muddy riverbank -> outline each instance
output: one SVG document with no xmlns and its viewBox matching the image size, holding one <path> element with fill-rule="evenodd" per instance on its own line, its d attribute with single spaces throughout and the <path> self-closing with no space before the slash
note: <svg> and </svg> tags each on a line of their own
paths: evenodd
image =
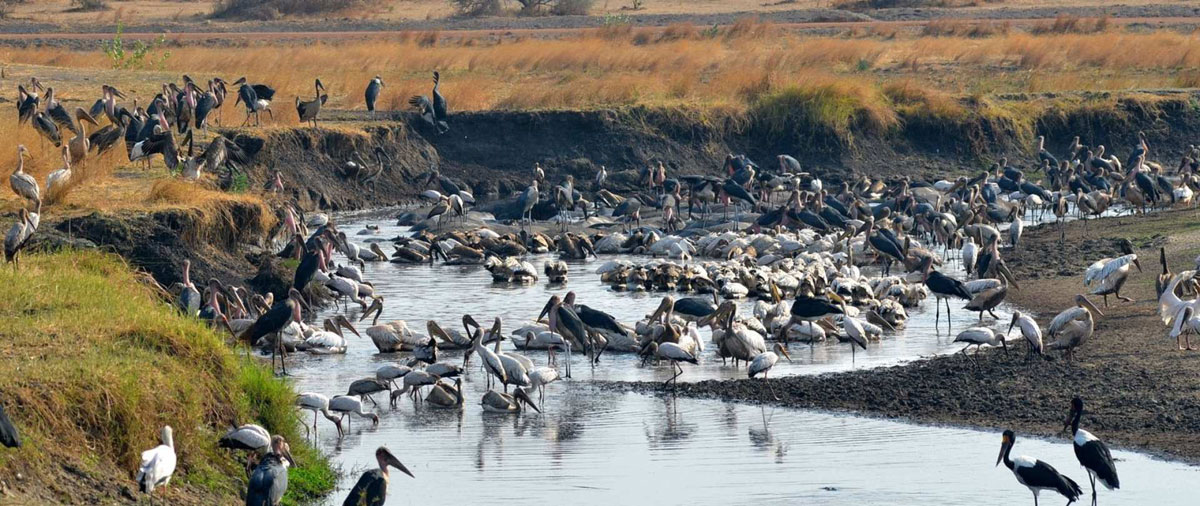
<svg viewBox="0 0 1200 506">
<path fill-rule="evenodd" d="M 1069 364 L 1057 356 L 1025 361 L 1025 343 L 1015 336 L 1006 355 L 1001 349 L 987 349 L 973 362 L 960 355 L 933 358 L 899 366 L 816 376 L 796 376 L 772 380 L 772 387 L 758 380 L 708 381 L 678 385 L 676 395 L 776 404 L 791 407 L 842 411 L 928 423 L 1012 429 L 1028 433 L 1064 437 L 1062 428 L 1071 397 L 1079 395 L 1088 402 L 1083 424 L 1091 431 L 1113 444 L 1196 462 L 1200 461 L 1200 387 L 1194 377 L 1200 362 L 1200 351 L 1178 351 L 1158 317 L 1154 289 L 1157 247 L 1138 249 L 1145 272 L 1134 274 L 1122 294 L 1136 299 L 1133 303 L 1112 302 L 1098 322 L 1096 333 Z M 1147 216 L 1108 218 L 1090 223 L 1072 222 L 1062 230 L 1052 225 L 1029 231 L 1018 250 L 1007 255 L 1021 283 L 1021 290 L 1012 292 L 1007 301 L 1031 310 L 1043 327 L 1083 289 L 1082 273 L 1090 263 L 1106 256 L 1106 249 L 1089 246 L 1127 237 L 1139 246 L 1165 244 L 1173 272 L 1192 268 L 1199 249 L 1197 226 L 1200 214 L 1192 209 Z M 618 384 L 637 391 L 668 392 L 670 388 L 651 383 Z M 1074 252 L 1060 257 L 1040 254 L 1046 250 Z M 927 339 L 954 339 L 945 334 Z"/>
</svg>

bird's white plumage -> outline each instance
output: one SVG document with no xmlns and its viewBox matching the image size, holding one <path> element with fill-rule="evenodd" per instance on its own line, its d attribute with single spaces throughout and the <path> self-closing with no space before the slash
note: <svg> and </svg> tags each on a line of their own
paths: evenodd
<svg viewBox="0 0 1200 506">
<path fill-rule="evenodd" d="M 259 449 L 266 448 L 270 443 L 271 437 L 265 428 L 255 424 L 246 424 L 232 430 L 223 437 L 238 442 L 244 446 L 253 449 Z"/>
<path fill-rule="evenodd" d="M 305 392 L 297 395 L 296 405 L 304 409 L 320 411 L 328 409 L 329 398 L 323 394 L 312 392 Z"/>
<path fill-rule="evenodd" d="M 136 479 L 146 493 L 152 493 L 157 486 L 168 484 L 176 466 L 176 456 L 173 444 L 172 429 L 168 426 L 162 429 L 162 444 L 154 448 L 142 452 L 139 472 Z"/>
<path fill-rule="evenodd" d="M 1090 286 L 1094 282 L 1099 281 L 1101 285 L 1092 291 L 1094 292 L 1101 291 L 1107 284 L 1112 283 L 1108 280 L 1114 280 L 1119 277 L 1118 273 L 1127 273 L 1129 269 L 1129 265 L 1138 258 L 1136 254 L 1131 254 L 1111 259 L 1103 259 L 1092 264 L 1085 273 L 1084 280 L 1085 286 Z"/>
<path fill-rule="evenodd" d="M 960 332 L 956 337 L 954 342 L 964 342 L 974 344 L 994 344 L 999 341 L 994 331 L 988 328 L 980 327 L 972 327 Z"/>
<path fill-rule="evenodd" d="M 1081 321 L 1085 319 L 1090 319 L 1090 313 L 1086 308 L 1074 306 L 1060 313 L 1053 319 L 1048 327 L 1048 335 L 1053 336 L 1064 330 L 1068 324 L 1077 321 Z"/>
<path fill-rule="evenodd" d="M 750 376 L 752 377 L 758 374 L 769 370 L 778 362 L 779 358 L 778 354 L 770 351 L 759 354 L 751 362 L 748 371 Z"/>
<path fill-rule="evenodd" d="M 1098 438 L 1089 432 L 1082 429 L 1078 429 L 1075 434 L 1074 439 L 1074 444 L 1077 446 L 1082 446 L 1090 442 L 1099 440 Z"/>
</svg>

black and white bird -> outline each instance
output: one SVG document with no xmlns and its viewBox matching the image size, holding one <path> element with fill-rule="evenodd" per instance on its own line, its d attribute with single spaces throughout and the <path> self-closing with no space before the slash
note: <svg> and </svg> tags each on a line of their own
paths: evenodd
<svg viewBox="0 0 1200 506">
<path fill-rule="evenodd" d="M 379 75 L 376 75 L 369 83 L 365 91 L 365 100 L 367 109 L 373 119 L 374 118 L 376 109 L 376 103 L 384 85 L 384 83 Z"/>
<path fill-rule="evenodd" d="M 273 119 L 273 113 L 270 108 L 271 101 L 276 91 L 269 86 L 264 84 L 249 84 L 244 76 L 235 82 L 234 85 L 239 85 L 238 94 L 235 105 L 243 101 L 247 110 L 247 116 L 242 126 L 247 125 L 252 114 L 254 117 L 256 126 L 260 124 L 260 113 L 264 111 L 268 112 L 269 116 Z"/>
<path fill-rule="evenodd" d="M 394 467 L 410 477 L 415 477 L 409 469 L 396 458 L 386 447 L 380 446 L 375 453 L 379 468 L 365 472 L 350 491 L 342 506 L 375 505 L 384 505 L 386 500 L 389 481 L 389 466 Z"/>
<path fill-rule="evenodd" d="M 1075 454 L 1080 464 L 1087 471 L 1092 490 L 1092 506 L 1097 504 L 1096 484 L 1097 480 L 1110 490 L 1119 489 L 1119 480 L 1113 459 L 1107 446 L 1098 438 L 1089 432 L 1079 428 L 1080 419 L 1083 411 L 1083 400 L 1077 396 L 1072 399 L 1070 413 L 1064 424 L 1064 430 L 1070 427 L 1073 437 L 1073 445 Z"/>
<path fill-rule="evenodd" d="M 932 259 L 926 263 L 926 273 L 924 283 L 931 293 L 935 295 L 935 304 L 937 308 L 935 315 L 935 329 L 940 321 L 940 305 L 944 299 L 947 310 L 948 327 L 950 322 L 950 312 L 949 299 L 955 297 L 970 301 L 973 297 L 963 282 L 932 269 Z"/>
<path fill-rule="evenodd" d="M 1077 500 L 1082 492 L 1079 486 L 1071 479 L 1061 474 L 1052 466 L 1042 461 L 1026 456 L 1019 456 L 1015 458 L 1010 458 L 1010 453 L 1015 441 L 1015 434 L 1010 430 L 1004 430 L 1002 446 L 996 463 L 997 467 L 1002 461 L 1012 471 L 1018 482 L 1027 487 L 1034 494 L 1035 506 L 1038 506 L 1038 495 L 1043 490 L 1054 490 L 1068 499 L 1068 504 Z"/>
</svg>

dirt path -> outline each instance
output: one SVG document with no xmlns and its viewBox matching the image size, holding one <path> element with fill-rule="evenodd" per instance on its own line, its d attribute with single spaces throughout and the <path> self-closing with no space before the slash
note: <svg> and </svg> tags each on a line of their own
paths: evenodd
<svg viewBox="0 0 1200 506">
<path fill-rule="evenodd" d="M 979 355 L 977 367 L 960 355 L 939 357 L 890 368 L 776 380 L 777 402 L 761 381 L 704 382 L 679 386 L 678 394 L 779 404 L 792 407 L 839 410 L 919 422 L 975 426 L 1065 437 L 1062 430 L 1071 397 L 1078 394 L 1088 402 L 1084 422 L 1088 429 L 1113 444 L 1200 463 L 1200 382 L 1196 382 L 1200 351 L 1177 352 L 1158 316 L 1153 282 L 1158 272 L 1157 244 L 1165 245 L 1173 272 L 1192 268 L 1200 246 L 1200 211 L 1186 210 L 1147 216 L 1112 218 L 1087 223 L 1075 222 L 1065 227 L 1065 241 L 1060 245 L 1060 228 L 1052 226 L 1031 230 L 1019 251 L 1006 254 L 1021 282 L 1021 290 L 1013 292 L 1008 300 L 1035 313 L 1043 327 L 1083 289 L 1081 274 L 1090 263 L 1116 251 L 1111 242 L 1125 237 L 1137 244 L 1145 272 L 1133 275 L 1122 294 L 1136 299 L 1134 303 L 1113 303 L 1097 323 L 1097 332 L 1079 352 L 1073 365 L 1055 357 L 1024 362 L 1025 343 L 1014 341 L 1008 355 L 995 348 Z M 645 391 L 663 390 L 658 384 L 625 384 L 627 388 Z"/>
</svg>

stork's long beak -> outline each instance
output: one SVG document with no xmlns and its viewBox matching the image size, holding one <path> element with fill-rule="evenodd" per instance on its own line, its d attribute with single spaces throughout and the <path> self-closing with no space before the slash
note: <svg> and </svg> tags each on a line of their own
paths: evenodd
<svg viewBox="0 0 1200 506">
<path fill-rule="evenodd" d="M 291 467 L 295 467 L 296 463 L 290 451 L 290 447 L 285 443 L 282 450 L 282 456 L 289 462 Z"/>
<path fill-rule="evenodd" d="M 1006 332 L 1006 335 L 1011 332 L 1011 331 L 1017 322 L 1018 318 L 1017 314 L 1014 313 L 1009 326 Z"/>
<path fill-rule="evenodd" d="M 827 290 L 826 295 L 831 301 L 836 302 L 840 304 L 845 304 L 845 300 L 839 295 L 835 292 L 831 290 Z"/>
<path fill-rule="evenodd" d="M 1004 453 L 1008 445 L 1008 439 L 1004 437 L 997 459 L 995 466 L 998 466 L 1003 459 Z"/>
<path fill-rule="evenodd" d="M 552 297 L 544 306 L 535 321 L 541 321 L 544 316 L 548 315 L 552 308 L 555 302 Z"/>
<path fill-rule="evenodd" d="M 1142 272 L 1142 268 L 1139 260 L 1135 258 L 1133 261 L 1133 262 L 1139 273 Z"/>
<path fill-rule="evenodd" d="M 415 478 L 415 477 L 411 471 L 393 455 L 389 451 L 385 457 L 387 465 L 394 467 L 409 476 Z"/>
<path fill-rule="evenodd" d="M 115 87 L 109 86 L 110 92 L 117 97 L 118 97 L 122 99 L 126 99 L 126 96 L 121 92 L 117 89 Z"/>
</svg>

